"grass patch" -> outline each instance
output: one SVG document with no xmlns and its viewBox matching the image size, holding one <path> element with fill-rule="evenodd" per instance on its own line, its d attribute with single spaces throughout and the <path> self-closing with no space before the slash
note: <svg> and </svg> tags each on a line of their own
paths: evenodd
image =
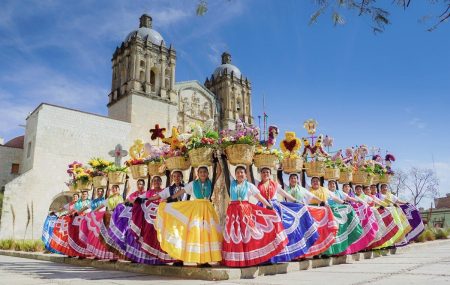
<svg viewBox="0 0 450 285">
<path fill-rule="evenodd" d="M 0 249 L 5 250 L 12 250 L 30 252 L 40 252 L 44 251 L 45 247 L 43 242 L 40 240 L 20 240 L 7 239 L 3 240 L 0 240 Z"/>
</svg>

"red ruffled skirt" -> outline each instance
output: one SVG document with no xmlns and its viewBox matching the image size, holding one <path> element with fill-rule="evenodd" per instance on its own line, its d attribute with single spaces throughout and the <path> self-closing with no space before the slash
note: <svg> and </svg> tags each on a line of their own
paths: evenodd
<svg viewBox="0 0 450 285">
<path fill-rule="evenodd" d="M 68 256 L 76 256 L 76 253 L 70 248 L 68 243 L 69 235 L 69 225 L 72 221 L 72 216 L 63 216 L 58 218 L 54 225 L 52 238 L 50 243 L 50 247 L 61 253 Z"/>
<path fill-rule="evenodd" d="M 86 240 L 87 246 L 87 251 L 94 256 L 99 259 L 118 259 L 116 255 L 109 251 L 101 239 L 100 232 L 100 228 L 103 222 L 103 218 L 106 212 L 102 211 L 94 211 L 96 212 L 91 212 L 85 216 L 84 222 L 81 224 L 81 228 L 80 235 L 81 239 Z"/>
<path fill-rule="evenodd" d="M 396 235 L 399 230 L 400 230 L 396 223 L 395 222 L 393 217 L 390 212 L 386 209 L 382 209 L 378 208 L 377 210 L 381 217 L 384 227 L 379 228 L 384 230 L 384 232 L 379 234 L 376 238 L 367 248 L 369 249 L 378 247 L 382 245 Z M 382 221 L 378 221 L 379 223 Z"/>
<path fill-rule="evenodd" d="M 227 208 L 227 213 L 222 250 L 223 264 L 230 267 L 246 267 L 256 265 L 267 261 L 279 253 L 288 243 L 288 239 L 283 227 L 281 219 L 274 210 L 263 208 L 245 201 L 241 202 L 237 201 L 232 201 Z"/>
<path fill-rule="evenodd" d="M 69 224 L 68 233 L 69 237 L 68 240 L 68 244 L 69 246 L 77 256 L 81 257 L 85 257 L 90 255 L 86 248 L 87 246 L 86 242 L 80 239 L 80 226 L 85 217 L 86 216 L 76 216 L 71 219 L 71 223 Z"/>
<path fill-rule="evenodd" d="M 326 251 L 335 241 L 335 239 L 339 226 L 337 222 L 334 217 L 333 213 L 330 207 L 308 206 L 308 210 L 315 221 L 319 237 L 314 244 L 308 251 L 306 255 L 304 255 L 299 258 L 308 258 L 313 256 L 318 255 Z"/>
</svg>

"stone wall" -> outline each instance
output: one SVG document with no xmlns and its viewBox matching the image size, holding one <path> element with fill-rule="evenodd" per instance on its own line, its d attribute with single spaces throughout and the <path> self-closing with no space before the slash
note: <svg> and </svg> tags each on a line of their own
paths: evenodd
<svg viewBox="0 0 450 285">
<path fill-rule="evenodd" d="M 25 138 L 25 142 L 29 141 L 30 133 L 33 138 L 34 150 L 29 162 L 32 168 L 7 184 L 5 188 L 5 198 L 0 229 L 0 239 L 12 237 L 19 238 L 40 238 L 42 226 L 53 198 L 59 193 L 67 189 L 64 183 L 68 178 L 66 171 L 67 165 L 75 160 L 83 162 L 87 162 L 91 157 L 99 157 L 110 158 L 108 152 L 113 149 L 119 142 L 127 150 L 132 140 L 130 136 L 131 124 L 99 116 L 54 106 L 43 104 L 27 119 L 27 130 Z M 25 228 L 27 221 L 27 204 L 30 209 L 33 204 L 33 230 L 31 224 L 25 234 Z M 11 204 L 15 213 L 14 233 Z M 38 121 L 34 130 L 31 125 Z"/>
<path fill-rule="evenodd" d="M 19 175 L 11 173 L 12 164 L 17 164 L 21 165 L 22 159 L 23 149 L 17 148 L 13 148 L 0 145 L 0 190 L 4 186 Z"/>
</svg>

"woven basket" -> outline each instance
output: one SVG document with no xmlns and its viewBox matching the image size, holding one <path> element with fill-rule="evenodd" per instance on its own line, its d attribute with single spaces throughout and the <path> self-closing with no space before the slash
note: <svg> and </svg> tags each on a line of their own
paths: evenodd
<svg viewBox="0 0 450 285">
<path fill-rule="evenodd" d="M 189 151 L 189 155 L 190 161 L 192 167 L 198 167 L 203 165 L 208 166 L 212 165 L 213 155 L 214 149 L 213 149 L 209 147 L 203 147 L 201 148 L 193 149 Z"/>
<path fill-rule="evenodd" d="M 232 145 L 225 148 L 225 152 L 230 163 L 230 164 L 235 165 L 242 164 L 247 165 L 251 165 L 253 161 L 255 146 L 246 144 L 234 144 L 236 145 Z"/>
<path fill-rule="evenodd" d="M 107 179 L 105 176 L 97 176 L 93 177 L 93 185 L 95 189 L 98 188 L 105 188 L 107 185 L 108 180 Z"/>
<path fill-rule="evenodd" d="M 313 161 L 311 162 L 306 162 L 305 165 L 306 173 L 308 177 L 321 177 L 325 175 L 325 162 L 321 161 Z"/>
<path fill-rule="evenodd" d="M 372 184 L 378 184 L 381 178 L 379 174 L 376 174 L 371 177 L 373 177 Z"/>
<path fill-rule="evenodd" d="M 147 178 L 148 174 L 148 168 L 146 164 L 140 164 L 138 165 L 134 165 L 130 166 L 130 168 L 133 179 L 138 179 Z"/>
<path fill-rule="evenodd" d="M 325 172 L 324 177 L 325 180 L 335 180 L 339 179 L 340 175 L 340 169 L 338 168 L 325 168 Z"/>
<path fill-rule="evenodd" d="M 272 154 L 256 154 L 253 159 L 254 163 L 257 168 L 268 167 L 275 168 L 277 163 L 279 162 L 278 158 L 276 155 Z"/>
<path fill-rule="evenodd" d="M 69 186 L 68 184 L 69 191 L 73 192 L 77 191 L 76 187 L 76 183 L 74 186 L 74 184 L 70 184 Z"/>
<path fill-rule="evenodd" d="M 369 185 L 373 184 L 373 176 L 363 171 L 354 171 L 353 174 L 353 183 L 356 184 Z"/>
<path fill-rule="evenodd" d="M 109 172 L 108 175 L 108 179 L 110 184 L 118 184 L 116 185 L 124 184 L 126 176 L 126 172 L 116 171 L 114 172 Z"/>
<path fill-rule="evenodd" d="M 147 168 L 148 166 L 148 174 L 151 176 L 159 175 L 163 174 L 165 169 L 163 161 L 159 163 L 148 163 Z"/>
<path fill-rule="evenodd" d="M 385 175 L 380 176 L 379 181 L 379 183 L 386 183 L 386 184 L 390 183 L 390 178 L 391 180 L 392 175 L 388 174 L 383 174 Z"/>
<path fill-rule="evenodd" d="M 76 182 L 76 189 L 80 191 L 86 190 L 90 190 L 92 186 L 92 182 L 91 181 L 85 182 L 84 182 L 80 180 Z"/>
<path fill-rule="evenodd" d="M 282 162 L 282 168 L 285 173 L 299 173 L 302 171 L 303 167 L 303 159 L 301 158 L 284 158 Z"/>
<path fill-rule="evenodd" d="M 189 160 L 183 157 L 176 156 L 178 157 L 172 157 L 168 158 L 165 160 L 165 164 L 168 170 L 176 170 L 174 169 L 181 170 L 186 170 L 190 167 L 190 163 Z"/>
<path fill-rule="evenodd" d="M 340 174 L 338 180 L 341 183 L 349 183 L 353 181 L 353 173 L 350 171 L 340 171 Z"/>
</svg>

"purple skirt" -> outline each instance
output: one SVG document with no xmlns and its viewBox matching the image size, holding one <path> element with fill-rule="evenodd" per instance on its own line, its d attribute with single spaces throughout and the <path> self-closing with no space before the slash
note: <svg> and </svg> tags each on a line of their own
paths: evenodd
<svg viewBox="0 0 450 285">
<path fill-rule="evenodd" d="M 405 214 L 412 229 L 405 237 L 404 240 L 399 243 L 395 244 L 395 246 L 404 246 L 413 241 L 423 232 L 425 228 L 420 214 L 416 207 L 413 205 L 409 203 L 400 206 L 402 210 Z"/>
<path fill-rule="evenodd" d="M 103 238 L 108 245 L 112 247 L 132 261 L 134 262 L 153 265 L 162 263 L 159 259 L 151 256 L 142 251 L 139 243 L 138 243 L 129 226 L 132 213 L 132 207 L 128 207 L 120 203 L 115 209 L 111 217 L 109 227 L 102 227 L 101 231 Z"/>
</svg>

